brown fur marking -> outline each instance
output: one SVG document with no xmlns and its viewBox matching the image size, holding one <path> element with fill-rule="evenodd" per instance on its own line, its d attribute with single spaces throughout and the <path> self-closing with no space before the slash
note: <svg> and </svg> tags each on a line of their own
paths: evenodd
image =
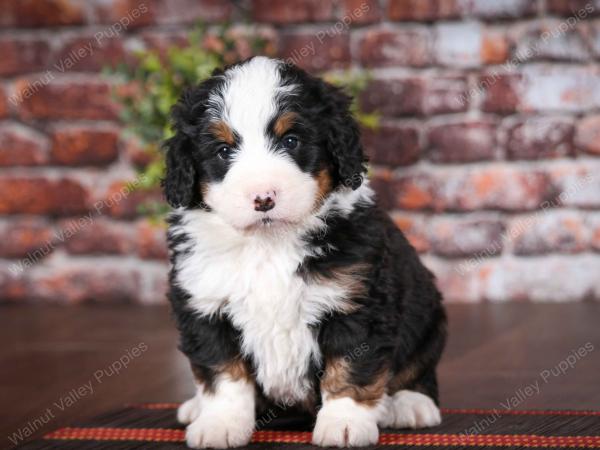
<svg viewBox="0 0 600 450">
<path fill-rule="evenodd" d="M 337 311 L 348 314 L 355 311 L 361 306 L 354 301 L 356 298 L 364 298 L 368 296 L 367 285 L 364 283 L 370 268 L 369 264 L 359 263 L 354 264 L 338 268 L 332 270 L 331 275 L 326 277 L 319 274 L 311 275 L 311 281 L 320 284 L 329 285 L 336 288 L 342 287 L 346 294 L 346 300 Z"/>
<path fill-rule="evenodd" d="M 241 380 L 245 380 L 249 382 L 253 382 L 254 380 L 252 375 L 246 362 L 239 358 L 237 358 L 227 363 L 219 368 L 219 372 L 228 374 L 233 381 Z"/>
<path fill-rule="evenodd" d="M 254 383 L 254 378 L 247 363 L 238 357 L 238 358 L 232 360 L 219 366 L 212 367 L 212 369 L 216 375 L 227 374 L 233 381 L 244 380 L 250 383 Z M 203 385 L 208 392 L 214 392 L 216 379 L 205 379 L 205 375 L 201 369 L 192 364 L 191 366 L 196 382 Z"/>
<path fill-rule="evenodd" d="M 286 112 L 279 116 L 274 125 L 273 129 L 275 133 L 278 137 L 282 137 L 293 125 L 297 117 L 296 113 L 292 112 Z"/>
<path fill-rule="evenodd" d="M 370 270 L 370 266 L 365 263 L 358 263 L 333 270 L 334 280 L 345 289 L 348 295 L 354 298 L 363 298 L 368 295 L 367 288 L 365 281 Z"/>
<path fill-rule="evenodd" d="M 315 210 L 318 210 L 327 196 L 332 190 L 333 186 L 333 181 L 328 169 L 322 169 L 315 178 L 316 178 L 318 188 L 316 197 L 315 206 Z"/>
<path fill-rule="evenodd" d="M 374 407 L 386 392 L 386 388 L 389 380 L 389 372 L 386 368 L 375 378 L 371 384 L 364 386 L 359 386 L 355 385 L 350 382 L 350 371 L 349 362 L 343 358 L 337 358 L 326 361 L 325 372 L 321 382 L 321 389 L 333 398 L 345 397 L 349 397 L 360 403 L 367 406 Z"/>
<path fill-rule="evenodd" d="M 235 140 L 233 132 L 229 126 L 223 121 L 213 123 L 210 127 L 210 130 L 216 138 L 225 143 L 231 145 L 235 144 Z"/>
<path fill-rule="evenodd" d="M 393 375 L 390 380 L 388 386 L 388 392 L 392 395 L 396 392 L 402 389 L 406 389 L 407 387 L 412 385 L 421 374 L 421 369 L 416 361 L 414 361 L 409 363 L 406 367 L 401 370 Z"/>
</svg>

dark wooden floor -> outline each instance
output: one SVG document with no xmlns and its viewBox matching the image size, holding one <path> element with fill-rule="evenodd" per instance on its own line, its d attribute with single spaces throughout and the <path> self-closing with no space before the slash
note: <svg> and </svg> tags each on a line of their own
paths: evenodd
<svg viewBox="0 0 600 450">
<path fill-rule="evenodd" d="M 33 423 L 38 435 L 69 423 L 128 403 L 181 401 L 191 394 L 193 386 L 186 360 L 176 350 L 176 333 L 167 307 L 119 307 L 99 306 L 77 307 L 30 307 L 2 306 L 0 313 L 0 448 L 10 447 L 9 437 Z M 443 407 L 465 407 L 502 408 L 509 402 L 520 409 L 600 409 L 600 304 L 533 305 L 535 304 L 453 305 L 449 307 L 450 339 L 439 372 Z M 111 374 L 110 366 L 125 356 L 131 361 L 118 373 Z"/>
</svg>

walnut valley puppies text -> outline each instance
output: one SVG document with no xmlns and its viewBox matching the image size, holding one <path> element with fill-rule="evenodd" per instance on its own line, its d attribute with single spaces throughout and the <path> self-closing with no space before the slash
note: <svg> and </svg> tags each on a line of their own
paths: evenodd
<svg viewBox="0 0 600 450">
<path fill-rule="evenodd" d="M 95 393 L 97 388 L 108 379 L 112 377 L 120 374 L 130 366 L 135 360 L 143 355 L 148 349 L 147 343 L 141 342 L 139 344 L 126 350 L 119 358 L 108 365 L 95 371 L 89 379 L 74 387 L 61 395 L 38 416 L 30 420 L 22 427 L 8 436 L 8 440 L 14 445 L 16 445 L 28 438 L 48 424 L 61 413 L 77 404 L 80 400 L 90 397 Z"/>
</svg>

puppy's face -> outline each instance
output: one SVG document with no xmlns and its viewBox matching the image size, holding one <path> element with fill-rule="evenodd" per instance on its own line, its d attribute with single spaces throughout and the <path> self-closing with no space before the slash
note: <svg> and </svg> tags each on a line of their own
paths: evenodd
<svg viewBox="0 0 600 450">
<path fill-rule="evenodd" d="M 337 189 L 356 189 L 360 184 L 365 167 L 357 127 L 348 110 L 350 99 L 337 89 L 296 68 L 268 58 L 257 57 L 216 74 L 199 86 L 186 92 L 173 111 L 176 135 L 167 142 L 167 173 L 164 184 L 167 199 L 173 207 L 203 208 L 212 212 L 237 229 L 246 230 L 299 223 L 316 212 L 325 198 Z"/>
</svg>

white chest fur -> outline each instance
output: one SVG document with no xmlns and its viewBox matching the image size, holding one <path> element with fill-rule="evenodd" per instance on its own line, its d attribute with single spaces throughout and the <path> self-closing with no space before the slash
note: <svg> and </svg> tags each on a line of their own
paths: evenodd
<svg viewBox="0 0 600 450">
<path fill-rule="evenodd" d="M 184 245 L 191 251 L 176 262 L 177 274 L 176 282 L 192 296 L 190 304 L 200 315 L 225 314 L 242 334 L 242 352 L 255 362 L 257 381 L 267 395 L 275 400 L 296 401 L 304 399 L 311 388 L 307 373 L 311 361 L 318 363 L 321 357 L 313 328 L 326 312 L 342 307 L 346 294 L 345 288 L 333 282 L 306 282 L 296 272 L 299 265 L 310 252 L 296 232 L 266 233 L 244 236 L 220 222 L 213 214 L 195 211 L 185 213 L 183 223 L 171 230 L 176 233 L 184 233 L 193 240 Z"/>
</svg>

